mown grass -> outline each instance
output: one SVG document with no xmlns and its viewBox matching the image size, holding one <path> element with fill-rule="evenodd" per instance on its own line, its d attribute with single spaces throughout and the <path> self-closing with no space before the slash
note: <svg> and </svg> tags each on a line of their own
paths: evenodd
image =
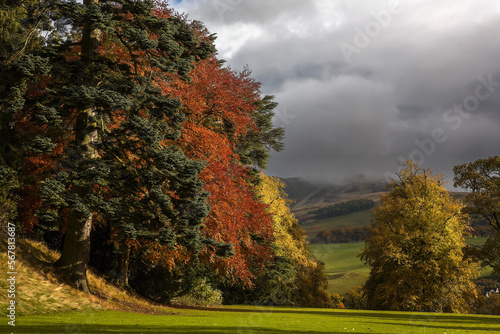
<svg viewBox="0 0 500 334">
<path fill-rule="evenodd" d="M 14 333 L 145 333 L 153 334 L 168 333 L 200 334 L 231 333 L 262 333 L 271 334 L 294 333 L 313 333 L 317 334 L 336 333 L 392 334 L 399 333 L 456 334 L 500 333 L 500 317 L 489 316 L 417 313 L 360 311 L 323 309 L 244 307 L 225 307 L 214 309 L 177 309 L 167 315 L 149 315 L 113 311 L 89 312 L 74 312 L 42 316 L 28 316 L 19 318 Z M 0 331 L 6 333 L 13 330 L 1 324 Z"/>
</svg>

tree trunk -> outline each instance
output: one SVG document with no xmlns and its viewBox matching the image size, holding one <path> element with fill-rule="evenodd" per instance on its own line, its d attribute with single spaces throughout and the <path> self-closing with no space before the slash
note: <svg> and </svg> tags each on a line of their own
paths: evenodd
<svg viewBox="0 0 500 334">
<path fill-rule="evenodd" d="M 125 244 L 123 244 L 118 246 L 118 255 L 119 253 L 117 280 L 119 284 L 123 287 L 128 287 L 128 277 L 130 257 L 131 250 L 129 246 Z"/>
<path fill-rule="evenodd" d="M 63 248 L 61 256 L 54 264 L 59 274 L 64 280 L 78 289 L 85 292 L 90 293 L 87 281 L 86 271 L 90 256 L 90 233 L 92 225 L 92 214 L 83 215 L 75 208 L 70 208 Z M 96 159 L 99 157 L 94 145 L 98 138 L 97 130 L 91 121 L 91 117 L 95 115 L 95 111 L 91 107 L 78 112 L 75 127 L 75 149 L 83 159 Z M 88 63 L 99 53 L 99 48 L 101 36 L 101 32 L 87 24 L 83 29 L 82 40 L 82 60 Z M 71 191 L 82 199 L 92 192 L 93 188 L 92 181 L 84 186 L 72 186 Z M 98 0 L 84 0 L 84 5 L 89 6 L 93 4 L 98 4 Z"/>
<path fill-rule="evenodd" d="M 90 235 L 92 219 L 92 215 L 86 217 L 82 217 L 76 214 L 70 214 L 68 218 L 67 227 L 65 235 L 63 250 L 60 258 L 53 265 L 63 280 L 72 285 L 79 290 L 90 293 L 87 280 L 86 272 L 90 254 Z"/>
</svg>

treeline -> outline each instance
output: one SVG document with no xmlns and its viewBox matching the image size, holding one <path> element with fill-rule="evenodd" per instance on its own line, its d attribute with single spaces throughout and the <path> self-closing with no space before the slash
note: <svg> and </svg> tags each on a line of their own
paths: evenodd
<svg viewBox="0 0 500 334">
<path fill-rule="evenodd" d="M 152 300 L 166 303 L 195 291 L 219 291 L 226 302 L 257 303 L 275 305 L 334 306 L 336 301 L 327 291 L 321 264 L 311 259 L 304 234 L 288 209 L 279 182 L 259 173 L 266 165 L 270 150 L 283 150 L 284 129 L 273 126 L 272 118 L 277 105 L 272 96 L 262 96 L 260 83 L 255 81 L 248 70 L 238 72 L 223 66 L 224 61 L 218 58 L 214 44 L 215 37 L 199 21 L 188 21 L 184 15 L 174 13 L 164 1 L 44 1 L 8 1 L 0 6 L 0 31 L 0 185 L 0 219 L 4 233 L 8 222 L 15 223 L 17 235 L 42 240 L 62 253 L 59 260 L 51 265 L 61 279 L 83 291 L 90 292 L 86 278 L 87 266 L 93 266 L 111 280 Z"/>
<path fill-rule="evenodd" d="M 365 199 L 359 199 L 338 203 L 333 205 L 321 208 L 308 212 L 308 215 L 310 215 L 317 219 L 336 217 L 349 214 L 355 212 L 369 209 L 373 208 L 375 204 L 373 200 Z"/>
<path fill-rule="evenodd" d="M 370 225 L 358 227 L 343 227 L 330 230 L 319 231 L 315 238 L 311 240 L 311 243 L 344 243 L 363 242 L 370 236 Z M 495 232 L 491 227 L 483 222 L 471 224 L 470 235 L 474 237 L 490 237 L 494 236 Z"/>
<path fill-rule="evenodd" d="M 317 236 L 310 243 L 344 243 L 363 242 L 369 235 L 370 231 L 370 227 L 368 224 L 367 226 L 355 227 L 354 228 L 348 227 L 336 228 L 331 230 L 327 230 L 318 232 Z"/>
</svg>

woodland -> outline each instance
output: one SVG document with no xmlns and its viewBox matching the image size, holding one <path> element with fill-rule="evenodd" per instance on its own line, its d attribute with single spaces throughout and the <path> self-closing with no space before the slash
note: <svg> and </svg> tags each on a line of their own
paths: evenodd
<svg viewBox="0 0 500 334">
<path fill-rule="evenodd" d="M 9 236 L 11 223 L 18 239 L 36 240 L 61 254 L 50 266 L 58 279 L 76 289 L 92 295 L 86 274 L 91 267 L 109 282 L 156 303 L 168 305 L 179 298 L 196 297 L 215 305 L 226 304 L 343 308 L 345 300 L 356 309 L 466 313 L 484 309 L 489 301 L 489 313 L 500 312 L 500 296 L 486 301 L 475 282 L 481 274 L 481 268 L 492 268 L 491 284 L 498 284 L 500 265 L 500 156 L 455 166 L 455 186 L 469 191 L 464 201 L 453 198 L 444 187 L 442 179 L 408 160 L 394 179 L 377 207 L 372 200 L 355 200 L 311 211 L 317 220 L 373 208 L 374 219 L 368 228 L 325 231 L 318 242 L 366 242 L 359 258 L 371 268 L 366 284 L 344 298 L 328 290 L 328 278 L 323 271 L 324 264 L 313 256 L 306 235 L 291 212 L 281 179 L 264 174 L 271 151 L 283 151 L 284 128 L 274 126 L 273 117 L 278 102 L 261 91 L 261 84 L 252 77 L 250 69 L 232 70 L 218 55 L 214 43 L 216 36 L 200 23 L 172 10 L 165 1 L 105 0 L 68 1 L 64 0 L 1 0 L 0 7 L 0 215 L 2 234 Z M 480 219 L 491 228 L 484 246 L 471 248 L 464 239 L 471 234 L 470 217 Z"/>
</svg>

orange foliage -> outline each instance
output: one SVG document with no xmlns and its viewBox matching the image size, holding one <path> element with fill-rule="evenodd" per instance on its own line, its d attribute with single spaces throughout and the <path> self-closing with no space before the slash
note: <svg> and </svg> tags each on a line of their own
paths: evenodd
<svg viewBox="0 0 500 334">
<path fill-rule="evenodd" d="M 188 119 L 184 124 L 180 144 L 190 158 L 207 161 L 207 165 L 200 176 L 205 183 L 205 188 L 209 193 L 210 213 L 205 222 L 205 236 L 233 244 L 234 254 L 231 258 L 220 258 L 215 255 L 215 250 L 206 248 L 203 255 L 212 266 L 235 281 L 240 280 L 250 287 L 256 270 L 261 269 L 271 258 L 270 244 L 273 237 L 272 220 L 265 210 L 267 206 L 256 199 L 253 188 L 248 182 L 248 167 L 241 164 L 236 151 L 237 138 L 246 135 L 249 129 L 256 128 L 251 116 L 255 109 L 255 104 L 259 99 L 259 84 L 250 78 L 248 70 L 238 74 L 219 66 L 216 57 L 204 61 L 200 61 L 191 73 L 192 81 L 188 83 L 179 80 L 161 85 L 163 92 L 181 98 Z"/>
</svg>

